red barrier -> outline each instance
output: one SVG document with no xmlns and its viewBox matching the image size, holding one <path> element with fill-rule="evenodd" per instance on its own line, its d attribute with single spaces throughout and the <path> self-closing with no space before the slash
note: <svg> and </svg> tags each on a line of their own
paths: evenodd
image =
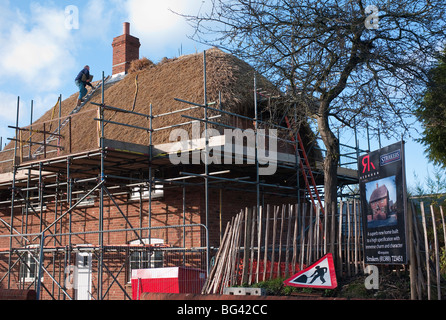
<svg viewBox="0 0 446 320">
<path fill-rule="evenodd" d="M 169 267 L 165 268 L 138 269 L 132 271 L 132 277 L 131 281 L 132 285 L 132 300 L 139 300 L 141 293 L 153 292 L 160 293 L 193 293 L 200 294 L 206 279 L 206 272 L 202 270 L 185 267 Z"/>
<path fill-rule="evenodd" d="M 0 289 L 0 300 L 36 300 L 36 294 L 35 290 L 28 290 L 8 289 Z"/>
</svg>

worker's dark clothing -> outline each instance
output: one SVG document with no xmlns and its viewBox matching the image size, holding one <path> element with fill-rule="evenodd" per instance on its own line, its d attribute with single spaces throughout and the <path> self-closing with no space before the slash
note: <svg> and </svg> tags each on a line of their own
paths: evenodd
<svg viewBox="0 0 446 320">
<path fill-rule="evenodd" d="M 79 89 L 79 98 L 77 99 L 81 100 L 87 93 L 86 85 L 93 87 L 90 82 L 85 81 L 90 78 L 90 74 L 88 69 L 87 68 L 83 68 L 85 69 L 81 70 L 75 79 L 75 83 L 76 85 Z"/>
</svg>

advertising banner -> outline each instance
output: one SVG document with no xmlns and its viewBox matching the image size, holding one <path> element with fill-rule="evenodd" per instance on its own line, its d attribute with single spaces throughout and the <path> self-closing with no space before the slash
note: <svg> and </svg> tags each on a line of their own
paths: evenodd
<svg viewBox="0 0 446 320">
<path fill-rule="evenodd" d="M 363 223 L 364 255 L 365 264 L 407 264 L 406 229 L 406 190 L 404 156 L 404 142 L 399 142 L 362 156 L 358 158 L 358 171 Z"/>
</svg>

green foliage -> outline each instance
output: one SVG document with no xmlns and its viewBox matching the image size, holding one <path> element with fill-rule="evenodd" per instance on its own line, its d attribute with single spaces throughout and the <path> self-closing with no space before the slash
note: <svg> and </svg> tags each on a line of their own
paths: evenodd
<svg viewBox="0 0 446 320">
<path fill-rule="evenodd" d="M 425 146 L 425 151 L 429 159 L 436 164 L 446 168 L 446 124 L 444 119 L 446 119 L 446 55 L 444 52 L 439 58 L 437 65 L 431 69 L 430 76 L 430 81 L 426 89 L 423 100 L 417 109 L 416 114 L 422 125 L 423 129 L 423 137 L 418 140 Z"/>
<path fill-rule="evenodd" d="M 434 168 L 433 176 L 429 173 L 424 182 L 418 181 L 418 177 L 415 172 L 414 175 L 416 184 L 414 188 L 409 191 L 410 196 L 414 198 L 419 199 L 423 201 L 428 204 L 438 205 L 442 205 L 445 203 L 446 187 L 446 174 L 445 170 L 439 167 Z"/>
<path fill-rule="evenodd" d="M 285 278 L 276 278 L 274 279 L 268 280 L 253 284 L 252 287 L 261 288 L 265 289 L 267 295 L 278 296 L 289 296 L 295 294 L 321 294 L 320 290 L 309 288 L 301 288 L 290 286 L 285 286 L 283 282 L 284 282 Z M 333 294 L 333 290 L 326 289 L 322 294 L 324 296 L 330 296 Z"/>
<path fill-rule="evenodd" d="M 267 295 L 284 295 L 284 289 L 287 288 L 283 283 L 284 279 L 282 278 L 275 278 L 277 279 L 273 279 L 265 281 L 260 282 L 253 285 L 253 287 L 255 287 L 265 289 Z"/>
<path fill-rule="evenodd" d="M 364 280 L 363 277 L 358 277 L 357 279 L 353 279 L 350 283 L 344 285 L 341 290 L 341 296 L 348 299 L 357 298 L 361 299 L 370 298 L 375 298 L 374 294 L 376 293 L 376 290 L 367 290 L 364 284 Z"/>
<path fill-rule="evenodd" d="M 446 248 L 444 247 L 441 248 L 440 259 L 440 272 L 443 278 L 446 278 Z"/>
<path fill-rule="evenodd" d="M 276 278 L 274 279 L 268 280 L 253 284 L 253 287 L 265 289 L 267 295 L 280 296 L 288 296 L 293 294 L 294 293 L 303 292 L 310 293 L 312 289 L 303 289 L 290 286 L 285 286 L 283 282 L 284 282 L 285 278 Z"/>
</svg>

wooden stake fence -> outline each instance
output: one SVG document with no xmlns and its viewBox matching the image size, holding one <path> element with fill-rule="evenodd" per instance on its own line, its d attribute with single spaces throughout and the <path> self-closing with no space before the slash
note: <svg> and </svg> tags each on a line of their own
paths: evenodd
<svg viewBox="0 0 446 320">
<path fill-rule="evenodd" d="M 227 224 L 220 248 L 215 257 L 214 264 L 202 292 L 208 294 L 222 293 L 224 288 L 230 286 L 250 285 L 257 282 L 271 279 L 288 277 L 309 265 L 324 255 L 327 247 L 326 243 L 327 239 L 326 224 L 320 210 L 306 204 L 300 208 L 296 205 L 287 204 L 279 206 L 267 206 L 258 210 L 254 207 L 243 210 Z"/>
<path fill-rule="evenodd" d="M 414 223 L 413 229 L 414 237 L 412 240 L 414 244 L 414 259 L 413 263 L 416 264 L 415 273 L 411 275 L 412 281 L 415 291 L 412 296 L 421 300 L 426 296 L 428 300 L 432 300 L 435 296 L 436 300 L 445 300 L 446 279 L 441 273 L 441 259 L 440 250 L 446 255 L 446 228 L 444 218 L 443 210 L 442 206 L 429 205 L 430 216 L 431 224 L 428 223 L 429 216 L 425 209 L 424 202 L 419 202 L 420 215 L 418 215 L 417 207 L 413 202 L 410 207 Z M 443 230 L 443 238 L 438 235 L 438 229 Z M 438 228 L 438 223 L 443 226 Z"/>
<path fill-rule="evenodd" d="M 327 253 L 327 248 L 330 248 L 329 238 L 330 223 L 326 223 L 329 217 L 321 215 L 321 210 L 306 204 L 300 206 L 287 204 L 278 206 L 267 206 L 258 210 L 254 207 L 243 210 L 228 223 L 208 279 L 201 293 L 206 294 L 222 294 L 224 287 L 250 285 L 257 282 L 277 278 L 286 278 L 310 265 Z M 446 231 L 442 206 L 438 208 L 430 206 L 430 224 L 423 203 L 417 205 L 411 202 L 407 214 L 412 216 L 413 227 L 409 233 L 411 239 L 413 254 L 410 271 L 413 291 L 411 296 L 415 299 L 432 299 L 431 292 L 436 292 L 435 299 L 441 299 L 444 292 L 445 281 L 441 275 L 441 251 L 446 251 Z M 360 201 L 339 202 L 337 218 L 337 227 L 332 230 L 337 230 L 335 248 L 333 255 L 335 257 L 337 278 L 346 278 L 363 273 L 366 266 L 363 261 L 362 217 Z M 405 265 L 385 266 L 393 270 L 409 270 Z M 443 236 L 442 239 L 437 231 L 438 224 L 442 224 Z"/>
</svg>

